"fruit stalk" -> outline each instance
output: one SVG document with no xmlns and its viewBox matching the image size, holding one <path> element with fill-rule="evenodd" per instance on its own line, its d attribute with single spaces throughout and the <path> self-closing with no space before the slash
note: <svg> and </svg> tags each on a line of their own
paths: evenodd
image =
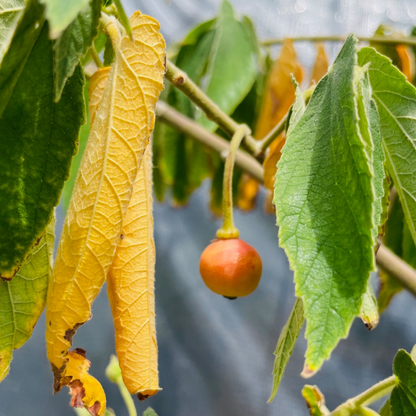
<svg viewBox="0 0 416 416">
<path fill-rule="evenodd" d="M 233 215 L 232 186 L 232 181 L 235 159 L 236 153 L 244 137 L 250 132 L 246 125 L 241 125 L 236 131 L 231 140 L 229 152 L 225 163 L 223 183 L 223 200 L 222 204 L 223 208 L 223 225 L 217 232 L 217 238 L 223 239 L 239 238 L 239 230 L 234 226 Z"/>
</svg>

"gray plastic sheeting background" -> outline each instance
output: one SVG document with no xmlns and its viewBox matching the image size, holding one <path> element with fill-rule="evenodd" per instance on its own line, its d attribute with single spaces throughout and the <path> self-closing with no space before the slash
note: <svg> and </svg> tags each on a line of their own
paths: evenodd
<svg viewBox="0 0 416 416">
<path fill-rule="evenodd" d="M 271 387 L 274 348 L 280 331 L 286 320 L 294 301 L 293 277 L 284 253 L 278 246 L 275 218 L 262 213 L 261 202 L 255 212 L 247 214 L 237 213 L 236 222 L 244 239 L 257 248 L 265 263 L 262 280 L 254 295 L 231 302 L 210 292 L 204 285 L 199 275 L 198 264 L 200 254 L 215 234 L 220 222 L 213 219 L 208 209 L 208 187 L 207 183 L 192 198 L 187 208 L 180 210 L 172 209 L 168 204 L 155 206 L 155 234 L 157 250 L 156 282 L 157 326 L 160 356 L 160 383 L 164 390 L 144 403 L 136 403 L 140 413 L 150 404 L 160 416 L 245 416 L 308 415 L 300 391 L 305 382 L 300 377 L 306 345 L 302 333 L 276 399 L 271 405 L 266 404 Z M 362 35 L 370 35 L 380 23 L 391 23 L 399 28 L 408 29 L 416 23 L 416 3 L 411 0 L 366 0 L 274 1 L 270 0 L 242 1 L 234 0 L 233 4 L 239 13 L 245 13 L 254 20 L 261 38 L 302 35 L 347 34 L 352 31 Z M 410 350 L 416 339 L 416 300 L 405 292 L 396 298 L 390 308 L 382 317 L 379 327 L 370 334 L 357 319 L 347 340 L 342 341 L 322 370 L 306 383 L 318 385 L 326 397 L 328 406 L 332 408 L 390 374 L 393 357 L 399 348 Z M 74 412 L 68 407 L 69 396 L 64 392 L 52 397 L 52 375 L 46 358 L 44 335 L 44 315 L 35 329 L 32 339 L 15 353 L 10 375 L 0 386 L 0 416 L 73 416 Z M 73 344 L 87 349 L 92 365 L 91 373 L 101 381 L 107 393 L 108 404 L 120 416 L 128 415 L 116 387 L 106 380 L 104 373 L 110 354 L 114 353 L 113 323 L 104 289 L 94 304 L 92 320 L 78 331 Z M 130 13 L 138 8 L 158 19 L 168 43 L 179 40 L 195 23 L 215 16 L 220 1 L 172 0 L 169 5 L 163 0 L 125 2 Z M 296 47 L 301 62 L 307 67 L 314 58 L 314 47 L 300 42 Z M 328 50 L 333 57 L 340 45 L 328 44 Z M 62 227 L 62 212 L 58 209 L 58 227 Z"/>
</svg>

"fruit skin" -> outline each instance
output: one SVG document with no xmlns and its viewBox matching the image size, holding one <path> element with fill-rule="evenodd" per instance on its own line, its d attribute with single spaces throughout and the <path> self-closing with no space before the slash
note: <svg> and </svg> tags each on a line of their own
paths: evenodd
<svg viewBox="0 0 416 416">
<path fill-rule="evenodd" d="M 236 238 L 234 239 L 221 239 L 213 241 L 204 251 L 201 256 L 200 263 L 200 271 L 202 278 L 207 286 L 214 292 L 229 298 L 247 296 L 255 290 L 260 280 L 262 272 L 262 263 L 261 258 L 257 251 L 251 246 L 241 239 Z"/>
</svg>

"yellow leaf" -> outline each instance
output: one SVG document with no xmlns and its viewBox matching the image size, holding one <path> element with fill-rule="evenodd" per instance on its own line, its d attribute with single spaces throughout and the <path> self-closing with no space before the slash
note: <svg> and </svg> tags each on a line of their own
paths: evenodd
<svg viewBox="0 0 416 416">
<path fill-rule="evenodd" d="M 406 77 L 409 82 L 412 82 L 414 75 L 414 58 L 412 55 L 410 48 L 409 48 L 404 45 L 397 45 L 396 48 L 401 64 L 401 70 Z"/>
<path fill-rule="evenodd" d="M 116 350 L 124 383 L 131 394 L 136 394 L 141 401 L 155 394 L 160 390 L 158 376 L 158 355 L 155 324 L 154 274 L 155 262 L 155 248 L 153 236 L 152 193 L 152 150 L 150 144 L 146 149 L 143 162 L 133 187 L 133 193 L 124 220 L 123 229 L 113 262 L 108 275 L 108 293 L 113 315 L 116 338 Z"/>
<path fill-rule="evenodd" d="M 240 191 L 238 197 L 238 204 L 239 208 L 245 211 L 253 210 L 255 206 L 255 202 L 258 190 L 258 182 L 246 174 L 244 174 Z"/>
<path fill-rule="evenodd" d="M 262 138 L 280 121 L 289 110 L 295 99 L 295 90 L 292 80 L 292 75 L 296 78 L 297 82 L 301 84 L 303 77 L 303 72 L 299 64 L 296 59 L 296 54 L 291 41 L 286 39 L 280 55 L 271 71 L 265 95 L 263 107 L 260 117 L 256 132 L 256 138 Z M 267 156 L 263 163 L 264 169 L 264 184 L 267 189 L 273 190 L 276 171 L 276 165 L 280 158 L 281 154 L 281 150 L 285 142 L 285 135 L 283 132 L 272 144 L 269 148 Z"/>
<path fill-rule="evenodd" d="M 274 64 L 268 79 L 261 110 L 255 133 L 255 138 L 259 140 L 265 137 L 272 129 L 286 114 L 289 110 L 295 99 L 295 90 L 291 76 L 293 75 L 300 84 L 303 78 L 303 71 L 296 58 L 296 53 L 293 47 L 291 40 L 287 39 L 284 43 L 279 57 Z M 284 133 L 274 141 L 270 147 L 264 163 L 264 181 L 266 188 L 273 189 L 277 161 L 280 159 L 280 151 L 284 144 Z M 251 209 L 254 205 L 254 198 L 252 195 L 257 193 L 258 185 L 254 186 L 253 182 L 247 181 L 241 188 L 240 193 L 243 197 L 238 201 L 240 208 L 245 209 Z M 273 207 L 267 207 L 266 210 L 270 211 Z"/>
<path fill-rule="evenodd" d="M 329 64 L 327 56 L 325 50 L 324 45 L 321 43 L 317 43 L 316 46 L 317 51 L 317 55 L 310 82 L 311 86 L 313 84 L 317 84 L 323 76 L 327 73 Z"/>
<path fill-rule="evenodd" d="M 277 163 L 280 159 L 281 155 L 281 151 L 285 143 L 285 135 L 283 132 L 271 145 L 269 148 L 269 153 L 264 162 L 264 185 L 268 190 L 273 190 L 274 186 L 276 171 L 276 167 Z"/>
<path fill-rule="evenodd" d="M 70 394 L 72 395 L 71 404 L 72 407 L 80 408 L 85 407 L 92 416 L 100 416 L 104 414 L 106 407 L 106 398 L 105 393 L 100 383 L 92 376 L 88 372 L 91 364 L 85 355 L 85 350 L 78 348 L 72 351 L 69 351 L 67 364 L 60 381 L 59 390 L 66 385 L 70 388 Z"/>
<path fill-rule="evenodd" d="M 292 82 L 291 75 L 292 73 L 299 84 L 303 81 L 303 71 L 296 58 L 296 53 L 291 42 L 288 38 L 284 43 L 279 57 L 271 70 L 264 95 L 262 107 L 254 136 L 258 139 L 262 139 L 283 117 L 289 110 L 295 99 L 295 90 Z"/>
<path fill-rule="evenodd" d="M 275 216 L 276 212 L 275 205 L 273 204 L 273 200 L 274 194 L 273 196 L 273 191 L 269 190 L 267 190 L 267 193 L 264 200 L 263 209 L 266 214 L 274 214 Z"/>
<path fill-rule="evenodd" d="M 158 380 L 158 358 L 155 324 L 154 289 L 155 248 L 153 237 L 152 188 L 152 149 L 150 144 L 145 151 L 144 158 L 133 186 L 132 195 L 124 218 L 122 231 L 115 255 L 107 277 L 107 284 L 108 294 L 113 315 L 116 338 L 116 348 L 123 381 L 130 393 L 138 395 L 139 399 L 144 399 L 155 394 L 160 390 Z M 90 81 L 90 105 L 89 110 L 92 123 L 95 115 L 95 110 L 100 101 L 109 71 L 108 67 L 95 72 Z"/>
<path fill-rule="evenodd" d="M 66 366 L 68 351 L 72 344 L 72 338 L 78 327 L 90 319 L 92 304 L 107 276 L 121 232 L 123 218 L 131 196 L 132 186 L 137 174 L 146 145 L 150 137 L 154 121 L 154 106 L 163 87 L 163 77 L 165 70 L 165 43 L 156 20 L 137 12 L 130 18 L 135 42 L 125 35 L 122 39 L 115 24 L 108 25 L 107 29 L 112 38 L 115 57 L 104 89 L 102 98 L 94 115 L 94 120 L 65 221 L 59 246 L 52 280 L 48 291 L 47 310 L 47 352 L 55 377 L 55 389 Z"/>
<path fill-rule="evenodd" d="M 270 131 L 286 114 L 295 100 L 295 88 L 292 81 L 292 74 L 300 84 L 303 78 L 303 70 L 296 58 L 296 53 L 291 40 L 286 38 L 278 58 L 271 69 L 264 96 L 261 110 L 255 133 L 255 138 L 259 140 L 265 137 Z M 276 172 L 276 164 L 280 157 L 280 150 L 283 146 L 284 142 L 284 136 L 282 133 L 274 142 L 269 149 L 268 155 L 264 162 L 264 180 L 266 188 L 273 189 L 274 179 Z M 258 184 L 254 185 L 252 181 L 246 181 L 242 186 L 240 192 L 242 196 L 238 202 L 239 207 L 244 210 L 248 210 L 254 208 L 254 201 L 258 188 Z"/>
</svg>

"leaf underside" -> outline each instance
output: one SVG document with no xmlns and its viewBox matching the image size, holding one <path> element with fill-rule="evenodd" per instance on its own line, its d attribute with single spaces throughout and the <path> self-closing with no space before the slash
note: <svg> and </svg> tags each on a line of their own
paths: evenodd
<svg viewBox="0 0 416 416">
<path fill-rule="evenodd" d="M 289 318 L 281 332 L 274 354 L 275 358 L 273 373 L 273 386 L 271 395 L 268 401 L 270 403 L 274 398 L 278 390 L 279 386 L 284 374 L 284 372 L 294 348 L 301 329 L 304 323 L 304 311 L 302 299 L 297 298 Z"/>
<path fill-rule="evenodd" d="M 86 9 L 79 13 L 75 19 L 65 30 L 54 43 L 54 63 L 55 85 L 55 100 L 59 101 L 62 91 L 67 80 L 73 73 L 82 56 L 87 52 L 98 32 L 98 25 L 101 9 L 101 0 L 90 0 Z"/>
<path fill-rule="evenodd" d="M 11 282 L 0 280 L 0 326 L 1 330 L 0 343 L 0 382 L 5 378 L 8 372 L 14 349 L 20 348 L 31 336 L 33 329 L 45 306 L 48 284 L 53 262 L 54 234 L 54 226 L 55 220 L 53 219 L 47 228 L 46 232 L 27 260 Z"/>
<path fill-rule="evenodd" d="M 68 1 L 56 0 L 38 0 L 46 6 L 46 16 L 48 20 L 50 28 L 50 35 L 52 39 L 56 39 L 71 23 L 76 18 L 78 14 L 86 8 L 89 0 L 72 0 Z"/>
</svg>

